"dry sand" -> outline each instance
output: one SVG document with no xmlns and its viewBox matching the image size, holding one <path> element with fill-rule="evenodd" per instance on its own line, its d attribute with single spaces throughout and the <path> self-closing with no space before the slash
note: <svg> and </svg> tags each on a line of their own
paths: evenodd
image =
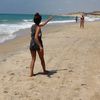
<svg viewBox="0 0 100 100">
<path fill-rule="evenodd" d="M 29 67 L 31 59 L 30 53 L 28 48 L 30 39 L 29 36 L 30 34 L 27 34 L 13 40 L 5 43 L 2 45 L 0 45 L 0 100 L 100 100 L 100 22 L 92 22 L 90 23 L 86 23 L 84 29 L 80 29 L 78 24 L 62 24 L 50 26 L 46 26 L 43 30 L 43 38 L 45 53 L 46 67 L 51 72 L 47 75 L 45 75 L 41 74 L 42 70 L 39 58 L 37 56 L 34 73 L 37 75 L 34 77 L 29 77 Z M 29 33 L 30 33 L 29 30 L 24 30 L 24 32 Z M 14 47 L 14 52 L 13 50 Z"/>
</svg>

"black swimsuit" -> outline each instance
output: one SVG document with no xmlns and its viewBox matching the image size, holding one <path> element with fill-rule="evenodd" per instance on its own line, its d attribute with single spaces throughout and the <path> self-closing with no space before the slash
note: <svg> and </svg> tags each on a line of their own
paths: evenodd
<svg viewBox="0 0 100 100">
<path fill-rule="evenodd" d="M 36 51 L 40 50 L 39 46 L 35 41 L 34 36 L 35 38 L 36 25 L 32 25 L 31 30 L 31 36 L 30 49 L 31 51 L 35 51 L 38 50 Z M 43 47 L 42 39 L 40 38 L 42 38 L 42 34 L 41 29 L 38 35 L 38 39 L 42 47 Z"/>
</svg>

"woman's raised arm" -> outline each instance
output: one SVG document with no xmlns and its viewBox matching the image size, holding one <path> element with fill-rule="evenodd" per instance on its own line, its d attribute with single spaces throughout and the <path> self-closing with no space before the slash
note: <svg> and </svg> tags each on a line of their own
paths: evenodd
<svg viewBox="0 0 100 100">
<path fill-rule="evenodd" d="M 53 16 L 50 16 L 47 20 L 39 25 L 41 27 L 46 25 L 49 21 L 53 19 Z"/>
</svg>

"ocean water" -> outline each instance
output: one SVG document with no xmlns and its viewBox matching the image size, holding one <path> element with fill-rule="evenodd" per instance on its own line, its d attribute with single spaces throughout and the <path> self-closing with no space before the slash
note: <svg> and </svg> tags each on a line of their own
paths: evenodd
<svg viewBox="0 0 100 100">
<path fill-rule="evenodd" d="M 17 34 L 13 33 L 21 29 L 30 28 L 33 23 L 33 15 L 31 14 L 0 14 L 0 43 L 2 43 L 10 39 L 14 39 L 17 35 Z M 63 23 L 68 23 L 75 22 L 75 18 L 70 16 L 54 16 L 53 20 L 48 23 L 48 24 Z M 87 21 L 91 21 L 100 20 L 100 19 L 92 18 L 87 17 L 86 20 Z M 43 21 L 47 19 L 50 15 L 42 15 L 42 17 Z"/>
</svg>

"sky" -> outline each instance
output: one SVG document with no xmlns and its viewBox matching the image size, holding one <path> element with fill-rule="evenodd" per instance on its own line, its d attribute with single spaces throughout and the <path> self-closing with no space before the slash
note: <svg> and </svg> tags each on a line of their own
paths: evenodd
<svg viewBox="0 0 100 100">
<path fill-rule="evenodd" d="M 39 12 L 43 14 L 64 14 L 74 12 L 80 12 L 78 11 L 87 12 L 97 11 L 99 10 L 100 12 L 100 0 L 0 0 L 0 13 L 17 13 L 32 14 L 36 12 Z"/>
</svg>

